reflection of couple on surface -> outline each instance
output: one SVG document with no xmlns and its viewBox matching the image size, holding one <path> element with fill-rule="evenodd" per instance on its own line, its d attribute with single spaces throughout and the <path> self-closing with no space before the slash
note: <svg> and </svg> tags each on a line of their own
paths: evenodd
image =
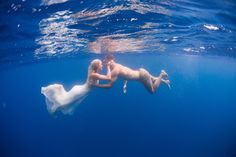
<svg viewBox="0 0 236 157">
<path fill-rule="evenodd" d="M 90 64 L 88 70 L 88 77 L 86 83 L 82 85 L 75 85 L 71 90 L 67 91 L 64 89 L 63 85 L 59 84 L 53 84 L 46 87 L 41 87 L 41 93 L 45 95 L 46 99 L 47 108 L 50 113 L 54 114 L 57 110 L 61 110 L 65 114 L 72 114 L 77 106 L 79 105 L 81 101 L 85 98 L 92 87 L 108 88 L 112 87 L 113 83 L 119 78 L 123 78 L 124 80 L 123 92 L 126 93 L 126 85 L 128 80 L 135 80 L 141 82 L 150 93 L 154 93 L 163 81 L 170 89 L 170 81 L 166 79 L 168 76 L 167 74 L 163 69 L 160 73 L 158 77 L 152 76 L 149 72 L 142 68 L 138 70 L 133 70 L 127 67 L 120 64 L 116 63 L 112 55 L 105 56 L 104 62 L 107 68 L 107 74 L 105 75 L 99 74 L 102 68 L 102 64 L 101 60 L 97 59 L 93 60 Z M 100 84 L 98 80 L 105 80 L 109 82 L 105 84 Z"/>
</svg>

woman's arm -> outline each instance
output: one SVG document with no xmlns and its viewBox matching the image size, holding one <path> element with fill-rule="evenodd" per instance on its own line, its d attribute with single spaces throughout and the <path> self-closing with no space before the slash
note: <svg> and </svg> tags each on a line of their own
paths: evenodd
<svg viewBox="0 0 236 157">
<path fill-rule="evenodd" d="M 108 88 L 112 87 L 113 83 L 117 80 L 118 74 L 119 73 L 115 70 L 114 69 L 111 73 L 111 80 L 106 84 L 99 84 L 99 83 L 93 86 L 95 86 L 101 88 Z"/>
<path fill-rule="evenodd" d="M 104 75 L 97 73 L 93 73 L 89 76 L 91 77 L 98 80 L 106 80 L 110 81 L 111 79 L 111 74 L 110 65 L 107 65 L 107 73 L 108 74 Z"/>
</svg>

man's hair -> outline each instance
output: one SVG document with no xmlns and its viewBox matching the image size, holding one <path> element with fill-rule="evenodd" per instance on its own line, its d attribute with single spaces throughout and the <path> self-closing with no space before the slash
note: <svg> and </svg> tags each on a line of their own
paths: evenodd
<svg viewBox="0 0 236 157">
<path fill-rule="evenodd" d="M 114 56 L 112 54 L 108 54 L 105 56 L 105 60 L 111 61 L 109 60 L 114 60 Z"/>
</svg>

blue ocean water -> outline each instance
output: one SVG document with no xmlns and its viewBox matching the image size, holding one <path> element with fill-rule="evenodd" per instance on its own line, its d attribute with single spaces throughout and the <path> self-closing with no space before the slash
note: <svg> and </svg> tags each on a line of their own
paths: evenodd
<svg viewBox="0 0 236 157">
<path fill-rule="evenodd" d="M 236 25 L 236 3 L 232 0 L 220 1 L 208 0 L 204 1 L 186 0 L 109 0 L 98 1 L 88 0 L 41 0 L 36 1 L 20 0 L 0 1 L 0 147 L 0 157 L 32 156 L 39 157 L 55 156 L 88 157 L 121 157 L 140 156 L 151 157 L 155 156 L 166 157 L 232 157 L 236 156 L 236 63 L 235 59 L 236 53 Z M 95 58 L 103 59 L 108 52 L 114 54 L 116 61 L 135 69 L 142 67 L 157 76 L 162 68 L 168 72 L 171 83 L 171 91 L 163 84 L 155 94 L 149 94 L 140 83 L 129 81 L 127 87 L 127 94 L 122 93 L 123 80 L 118 80 L 111 89 L 93 89 L 72 116 L 60 114 L 53 118 L 47 110 L 44 97 L 40 92 L 41 87 L 54 83 L 63 84 L 67 90 L 76 84 L 82 84 L 86 81 L 88 65 Z M 102 72 L 106 72 L 105 68 Z"/>
</svg>

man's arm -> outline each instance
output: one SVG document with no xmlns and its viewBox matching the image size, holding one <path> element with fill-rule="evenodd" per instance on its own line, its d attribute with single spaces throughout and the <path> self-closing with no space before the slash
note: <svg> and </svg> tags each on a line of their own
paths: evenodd
<svg viewBox="0 0 236 157">
<path fill-rule="evenodd" d="M 111 88 L 113 83 L 111 82 L 110 82 L 106 84 L 97 84 L 94 86 L 101 88 Z"/>
<path fill-rule="evenodd" d="M 123 91 L 124 94 L 126 94 L 127 90 L 126 91 L 127 85 L 127 80 L 124 80 Z"/>
</svg>

